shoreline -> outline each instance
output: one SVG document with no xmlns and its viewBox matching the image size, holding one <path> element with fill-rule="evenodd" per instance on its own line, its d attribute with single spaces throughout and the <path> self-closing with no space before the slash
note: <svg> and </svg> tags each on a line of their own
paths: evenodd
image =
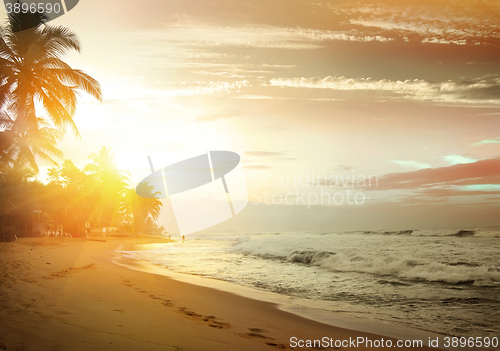
<svg viewBox="0 0 500 351">
<path fill-rule="evenodd" d="M 166 241 L 159 238 L 140 238 L 128 239 L 108 238 L 108 242 L 92 242 L 79 239 L 39 238 L 33 239 L 22 239 L 12 243 L 0 243 L 0 317 L 0 349 L 12 350 L 231 350 L 318 349 L 311 347 L 291 347 L 290 340 L 319 340 L 326 337 L 334 341 L 362 338 L 374 341 L 382 339 L 380 335 L 336 327 L 313 321 L 280 309 L 275 304 L 240 296 L 236 294 L 178 281 L 166 276 L 129 269 L 113 262 L 120 245 L 131 246 Z M 428 347 L 404 347 L 405 350 L 436 350 Z M 380 349 L 380 347 L 365 347 L 358 345 L 361 350 Z M 387 341 L 396 344 L 397 339 L 383 337 Z M 323 349 L 336 349 L 333 344 Z"/>
<path fill-rule="evenodd" d="M 118 255 L 112 260 L 117 264 L 130 269 L 148 273 L 162 275 L 183 283 L 205 287 L 274 305 L 278 310 L 315 322 L 338 328 L 347 329 L 357 332 L 362 332 L 397 339 L 405 339 L 424 340 L 424 346 L 426 340 L 446 337 L 448 335 L 428 330 L 421 329 L 410 326 L 394 324 L 388 321 L 372 319 L 368 320 L 349 315 L 294 303 L 290 297 L 276 293 L 257 289 L 218 279 L 170 271 L 169 269 L 145 260 L 126 257 L 124 251 L 141 251 L 148 250 L 147 246 L 154 246 L 155 244 L 141 244 L 123 248 L 119 247 L 116 251 Z M 438 349 L 449 350 L 456 350 L 459 348 L 445 347 L 441 345 Z M 467 348 L 471 350 L 485 350 L 478 348 Z"/>
</svg>

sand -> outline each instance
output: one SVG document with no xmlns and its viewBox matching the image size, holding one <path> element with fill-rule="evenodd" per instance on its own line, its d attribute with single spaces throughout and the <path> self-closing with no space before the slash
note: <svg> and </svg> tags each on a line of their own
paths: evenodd
<svg viewBox="0 0 500 351">
<path fill-rule="evenodd" d="M 321 324 L 278 309 L 276 305 L 209 288 L 177 281 L 165 276 L 133 270 L 113 263 L 116 248 L 161 241 L 149 238 L 123 239 L 109 239 L 105 242 L 89 241 L 81 239 L 38 238 L 34 239 L 20 239 L 12 243 L 0 243 L 0 350 L 220 350 L 259 350 L 292 349 L 289 338 L 295 337 L 299 340 L 313 340 L 325 337 L 335 340 L 364 337 L 379 341 L 381 336 Z M 295 349 L 322 349 L 293 347 Z M 429 350 L 425 346 L 417 350 Z M 403 348 L 410 351 L 418 348 Z M 372 348 L 356 347 L 361 350 Z"/>
</svg>

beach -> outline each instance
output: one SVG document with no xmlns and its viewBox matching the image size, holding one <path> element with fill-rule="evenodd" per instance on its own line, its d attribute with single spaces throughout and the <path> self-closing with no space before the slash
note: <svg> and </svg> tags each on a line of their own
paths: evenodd
<svg viewBox="0 0 500 351">
<path fill-rule="evenodd" d="M 0 350 L 66 351 L 134 350 L 401 350 L 500 351 L 500 0 L 462 1 L 329 1 L 267 1 L 63 0 L 43 2 L 4 0 L 0 57 Z"/>
<path fill-rule="evenodd" d="M 113 262 L 118 247 L 132 247 L 136 245 L 167 242 L 163 239 L 146 237 L 130 239 L 109 238 L 104 242 L 79 239 L 41 238 L 19 239 L 15 242 L 0 244 L 0 349 L 9 350 L 234 350 L 319 349 L 298 346 L 299 341 L 331 339 L 331 344 L 323 349 L 335 349 L 334 340 L 347 340 L 361 337 L 372 340 L 390 340 L 395 346 L 397 341 L 386 337 L 321 324 L 278 309 L 276 305 L 205 287 L 180 282 L 165 276 L 129 269 Z M 361 345 L 356 349 L 373 349 Z M 418 348 L 405 347 L 406 351 Z M 426 350 L 431 348 L 422 347 L 418 350 Z"/>
<path fill-rule="evenodd" d="M 499 338 L 498 321 L 500 317 L 500 272 L 498 264 L 498 241 L 500 231 L 489 229 L 471 229 L 465 237 L 459 229 L 447 229 L 392 231 L 329 231 L 228 233 L 192 234 L 185 243 L 177 242 L 137 246 L 131 251 L 119 249 L 128 267 L 167 275 L 193 284 L 206 286 L 239 294 L 246 297 L 278 304 L 279 308 L 324 323 L 399 338 L 428 339 L 428 335 L 418 335 L 415 331 L 429 331 L 461 338 Z M 490 346 L 498 347 L 495 340 Z"/>
</svg>

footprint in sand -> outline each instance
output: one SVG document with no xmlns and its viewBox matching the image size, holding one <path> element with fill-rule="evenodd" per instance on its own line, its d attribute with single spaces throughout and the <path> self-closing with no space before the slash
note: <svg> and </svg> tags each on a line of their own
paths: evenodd
<svg viewBox="0 0 500 351">
<path fill-rule="evenodd" d="M 123 285 L 130 287 L 132 287 L 132 286 L 131 282 L 127 280 L 123 280 Z"/>
<path fill-rule="evenodd" d="M 289 349 L 289 347 L 288 347 L 283 344 L 279 344 L 268 342 L 266 342 L 267 345 L 275 347 L 279 349 Z"/>
<path fill-rule="evenodd" d="M 203 316 L 192 311 L 187 310 L 187 308 L 183 307 L 178 308 L 179 312 L 196 320 L 198 320 L 207 323 L 208 326 L 213 328 L 222 329 L 228 329 L 232 327 L 232 325 L 228 323 L 216 321 L 215 319 L 216 317 L 212 315 L 208 316 Z"/>
<path fill-rule="evenodd" d="M 265 330 L 260 328 L 249 328 L 247 329 L 251 332 L 243 334 L 236 334 L 243 337 L 248 338 L 258 338 L 263 339 L 274 340 L 274 338 L 269 337 L 262 334 L 262 333 L 269 332 Z M 290 347 L 280 343 L 270 342 L 266 342 L 267 345 L 280 349 L 290 349 Z"/>
<path fill-rule="evenodd" d="M 265 335 L 253 332 L 249 332 L 251 333 L 246 333 L 247 336 L 259 338 L 266 339 L 274 340 L 275 339 L 265 336 Z"/>
<path fill-rule="evenodd" d="M 163 300 L 162 305 L 166 306 L 167 307 L 172 307 L 173 305 L 174 304 L 169 301 L 171 300 L 161 299 Z"/>
<path fill-rule="evenodd" d="M 93 269 L 97 269 L 95 264 L 93 263 L 80 267 L 71 267 L 52 274 L 49 276 L 43 276 L 44 279 L 50 279 L 66 277 L 67 275 L 75 273 L 81 270 Z"/>
<path fill-rule="evenodd" d="M 63 315 L 70 315 L 73 313 L 66 311 L 55 311 L 56 314 Z"/>
<path fill-rule="evenodd" d="M 149 297 L 156 300 L 161 300 L 163 305 L 167 307 L 169 307 L 173 306 L 173 304 L 170 300 L 161 298 L 156 296 L 152 294 L 149 294 Z"/>
<path fill-rule="evenodd" d="M 231 324 L 227 323 L 220 322 L 216 321 L 212 321 L 208 324 L 210 328 L 211 327 L 219 329 L 228 329 L 232 327 Z"/>
<path fill-rule="evenodd" d="M 198 318 L 203 316 L 200 315 L 195 313 L 195 312 L 187 310 L 185 307 L 180 307 L 178 310 L 182 313 L 183 313 L 188 316 L 194 317 Z"/>
<path fill-rule="evenodd" d="M 273 340 L 275 339 L 266 336 L 262 334 L 267 332 L 266 330 L 258 328 L 249 328 L 247 329 L 251 332 L 244 334 L 250 337 L 260 338 Z"/>
</svg>

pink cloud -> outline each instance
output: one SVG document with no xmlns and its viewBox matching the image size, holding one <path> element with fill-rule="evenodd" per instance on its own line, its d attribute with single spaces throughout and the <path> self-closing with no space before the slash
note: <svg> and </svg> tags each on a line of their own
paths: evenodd
<svg viewBox="0 0 500 351">
<path fill-rule="evenodd" d="M 423 169 L 411 172 L 387 174 L 379 179 L 379 185 L 377 190 L 396 189 L 411 189 L 426 188 L 436 186 L 455 186 L 485 184 L 500 184 L 500 157 L 496 158 L 483 160 L 472 163 L 452 165 L 447 167 Z"/>
</svg>

